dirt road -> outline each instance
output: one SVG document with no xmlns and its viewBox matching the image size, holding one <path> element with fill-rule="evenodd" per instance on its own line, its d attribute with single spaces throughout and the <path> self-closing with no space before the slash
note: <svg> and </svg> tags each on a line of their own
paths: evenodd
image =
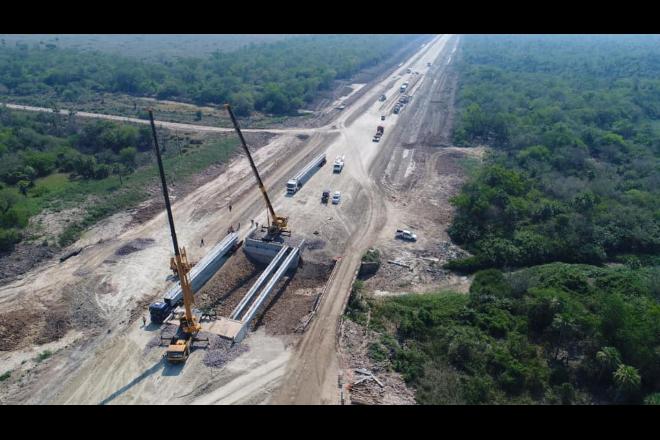
<svg viewBox="0 0 660 440">
<path fill-rule="evenodd" d="M 435 38 L 392 75 L 372 85 L 334 121 L 321 129 L 254 130 L 281 134 L 272 142 L 253 154 L 277 211 L 289 216 L 291 229 L 308 239 L 319 236 L 329 244 L 321 250 L 310 252 L 308 258 L 326 259 L 330 256 L 342 256 L 337 271 L 316 319 L 295 351 L 279 339 L 256 331 L 245 340 L 249 351 L 220 370 L 210 369 L 201 363 L 202 351 L 193 354 L 183 369 L 162 364 L 160 349 L 144 350 L 157 329 L 141 327 L 133 310 L 136 303 L 148 304 L 167 286 L 170 245 L 164 212 L 142 225 L 128 227 L 127 216 L 115 216 L 85 234 L 75 246 L 87 246 L 81 254 L 63 263 L 53 261 L 0 288 L 0 308 L 4 314 L 29 307 L 46 311 L 52 304 L 64 302 L 75 310 L 73 323 L 88 330 L 51 358 L 16 383 L 10 384 L 0 394 L 0 403 L 249 403 L 269 401 L 274 390 L 280 390 L 272 401 L 287 403 L 337 403 L 337 360 L 335 349 L 335 330 L 362 252 L 374 241 L 388 214 L 384 193 L 374 177 L 384 171 L 404 125 L 410 122 L 405 115 L 388 115 L 384 124 L 380 120 L 382 104 L 376 98 L 386 92 L 389 104 L 398 98 L 398 88 L 410 75 L 401 74 L 408 66 L 426 76 L 426 63 L 445 55 L 449 36 Z M 230 225 L 249 224 L 250 218 L 265 223 L 265 210 L 246 160 L 239 158 L 229 164 L 225 173 L 172 205 L 180 243 L 198 243 L 203 236 L 208 245 L 222 238 Z M 327 166 L 293 197 L 284 196 L 284 183 L 306 160 L 325 150 L 331 162 L 337 154 L 345 154 L 347 164 L 342 174 L 333 176 Z M 328 185 L 344 194 L 340 205 L 319 208 L 320 192 Z M 119 247 L 138 239 L 152 239 L 148 247 L 125 256 L 116 255 Z M 228 130 L 161 122 L 167 128 L 218 131 Z M 0 355 L 0 365 L 34 349 L 28 346 L 21 351 Z M 376 125 L 385 124 L 386 134 L 380 143 L 371 142 Z M 202 257 L 202 249 L 189 245 L 189 256 L 194 260 Z M 303 140 L 296 134 L 310 134 Z M 138 119 L 129 122 L 146 123 Z"/>
<path fill-rule="evenodd" d="M 234 128 L 227 128 L 162 121 L 155 121 L 157 128 L 165 128 L 173 130 L 202 132 L 225 133 L 233 132 Z M 150 124 L 149 120 L 115 115 L 94 113 L 77 111 L 74 116 L 86 118 L 110 120 L 120 122 L 126 122 L 146 125 Z M 278 134 L 310 134 L 329 129 L 326 127 L 319 128 L 261 129 L 242 129 L 245 133 L 252 132 L 264 132 Z M 0 103 L 0 106 L 4 106 L 10 109 L 28 111 L 47 113 L 55 113 L 67 116 L 70 114 L 70 110 L 64 109 L 60 109 L 56 111 L 54 109 L 39 107 L 6 103 Z"/>
<path fill-rule="evenodd" d="M 394 149 L 401 141 L 402 133 L 408 133 L 410 124 L 416 118 L 411 109 L 422 107 L 430 97 L 423 94 L 416 95 L 417 89 L 410 90 L 415 104 L 398 115 L 386 114 L 386 120 L 381 122 L 382 108 L 389 108 L 388 103 L 399 99 L 398 88 L 412 75 L 401 75 L 400 78 L 375 92 L 376 97 L 383 93 L 390 98 L 384 103 L 372 100 L 365 103 L 362 113 L 351 119 L 351 123 L 340 125 L 341 135 L 328 150 L 330 160 L 337 155 L 346 154 L 345 171 L 333 180 L 332 192 L 336 189 L 343 192 L 343 205 L 338 209 L 328 207 L 343 220 L 345 244 L 337 269 L 337 274 L 332 280 L 318 314 L 318 319 L 310 326 L 295 353 L 283 384 L 274 397 L 273 402 L 288 404 L 339 404 L 338 374 L 339 370 L 336 348 L 336 330 L 363 253 L 369 248 L 385 225 L 388 214 L 385 194 L 378 184 Z M 439 58 L 448 56 L 448 42 L 455 44 L 455 39 L 447 35 L 434 40 L 425 50 L 401 68 L 409 68 L 423 77 L 429 69 L 427 63 L 436 63 Z M 327 180 L 307 185 L 295 197 L 318 200 L 323 185 L 328 185 Z M 382 124 L 385 128 L 385 135 L 379 144 L 371 141 L 376 126 Z M 328 216 L 326 208 L 321 208 L 315 211 L 316 216 Z M 310 221 L 311 210 L 307 209 L 306 221 Z M 424 83 L 423 79 L 417 82 L 418 86 Z M 338 233 L 332 238 L 338 240 Z"/>
</svg>

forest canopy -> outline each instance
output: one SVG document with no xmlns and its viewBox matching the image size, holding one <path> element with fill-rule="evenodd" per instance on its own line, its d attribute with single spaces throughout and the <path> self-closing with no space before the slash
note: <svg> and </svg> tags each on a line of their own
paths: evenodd
<svg viewBox="0 0 660 440">
<path fill-rule="evenodd" d="M 336 79 L 346 79 L 357 72 L 387 59 L 409 42 L 427 38 L 419 35 L 326 35 L 294 37 L 268 44 L 251 44 L 231 52 L 218 51 L 206 57 L 177 57 L 148 62 L 106 53 L 61 49 L 52 44 L 45 47 L 22 44 L 0 46 L 0 94 L 21 96 L 39 94 L 73 102 L 85 95 L 106 92 L 184 101 L 202 105 L 232 103 L 238 115 L 244 116 L 256 111 L 277 115 L 294 114 L 313 100 L 319 91 L 328 90 Z"/>
<path fill-rule="evenodd" d="M 449 231 L 452 238 L 474 253 L 474 257 L 451 263 L 452 268 L 471 270 L 487 267 L 513 267 L 555 261 L 601 263 L 629 254 L 656 255 L 660 252 L 660 62 L 660 40 L 656 37 L 495 37 L 467 36 L 464 41 L 459 98 L 460 116 L 454 135 L 455 143 L 465 146 L 487 144 L 493 149 L 484 166 L 453 201 L 458 213 Z"/>
</svg>

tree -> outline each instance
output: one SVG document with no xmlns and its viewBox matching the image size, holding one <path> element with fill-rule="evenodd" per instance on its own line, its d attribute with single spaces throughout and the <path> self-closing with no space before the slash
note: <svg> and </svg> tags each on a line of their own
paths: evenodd
<svg viewBox="0 0 660 440">
<path fill-rule="evenodd" d="M 8 189 L 2 189 L 0 192 L 0 213 L 5 214 L 17 203 L 19 198 L 16 193 Z"/>
<path fill-rule="evenodd" d="M 110 174 L 111 169 L 109 165 L 105 164 L 101 164 L 95 169 L 94 174 L 94 179 L 100 180 L 108 177 Z"/>
<path fill-rule="evenodd" d="M 134 169 L 136 164 L 136 160 L 137 152 L 136 148 L 132 147 L 127 147 L 120 150 L 119 153 L 120 161 L 124 166 L 130 170 Z"/>
<path fill-rule="evenodd" d="M 30 187 L 33 183 L 27 180 L 22 180 L 17 183 L 20 192 L 26 197 L 27 197 L 27 192 Z"/>
<path fill-rule="evenodd" d="M 641 377 L 638 371 L 635 367 L 621 364 L 615 372 L 613 376 L 616 387 L 619 392 L 629 396 L 639 391 L 641 383 Z"/>
<path fill-rule="evenodd" d="M 128 176 L 131 172 L 124 164 L 120 163 L 115 163 L 113 166 L 112 172 L 119 177 L 120 183 L 120 185 L 123 185 L 123 177 Z"/>
<path fill-rule="evenodd" d="M 81 155 L 76 157 L 73 164 L 75 173 L 76 173 L 85 179 L 90 179 L 94 177 L 96 166 L 96 159 L 93 157 L 85 155 Z"/>
<path fill-rule="evenodd" d="M 599 365 L 600 365 L 599 380 L 604 372 L 612 372 L 616 370 L 621 364 L 621 357 L 617 349 L 613 347 L 604 347 L 596 353 L 596 359 Z"/>
</svg>

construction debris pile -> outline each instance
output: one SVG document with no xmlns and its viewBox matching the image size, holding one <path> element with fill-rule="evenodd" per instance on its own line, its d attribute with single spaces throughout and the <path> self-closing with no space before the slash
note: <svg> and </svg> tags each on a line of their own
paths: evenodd
<svg viewBox="0 0 660 440">
<path fill-rule="evenodd" d="M 370 345 L 378 341 L 378 335 L 362 326 L 350 320 L 344 320 L 341 326 L 341 343 L 348 368 L 344 376 L 345 384 L 349 394 L 350 403 L 355 404 L 415 404 L 413 391 L 406 386 L 400 374 L 391 371 L 386 362 L 374 362 L 368 355 Z"/>
<path fill-rule="evenodd" d="M 213 334 L 205 332 L 200 332 L 200 338 L 209 338 L 209 343 L 203 362 L 208 367 L 215 368 L 219 368 L 223 366 L 227 363 L 238 357 L 249 350 L 247 344 L 234 344 L 231 340 L 225 339 Z"/>
</svg>

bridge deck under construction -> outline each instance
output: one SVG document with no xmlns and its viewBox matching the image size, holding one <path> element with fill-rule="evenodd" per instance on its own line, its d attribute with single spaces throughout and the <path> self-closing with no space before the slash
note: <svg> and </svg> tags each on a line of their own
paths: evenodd
<svg viewBox="0 0 660 440">
<path fill-rule="evenodd" d="M 304 241 L 301 241 L 300 246 L 294 247 L 282 244 L 279 250 L 259 277 L 239 303 L 233 310 L 228 317 L 221 317 L 203 326 L 204 330 L 239 343 L 246 335 L 253 320 L 256 316 L 258 311 L 273 291 L 278 283 L 287 272 L 297 267 L 300 256 L 300 250 Z"/>
</svg>

